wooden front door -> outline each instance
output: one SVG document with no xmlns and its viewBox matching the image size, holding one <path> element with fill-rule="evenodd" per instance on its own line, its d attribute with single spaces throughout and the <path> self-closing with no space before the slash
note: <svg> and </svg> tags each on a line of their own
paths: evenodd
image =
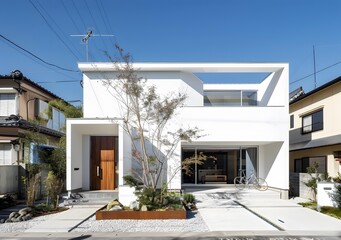
<svg viewBox="0 0 341 240">
<path fill-rule="evenodd" d="M 90 186 L 91 190 L 114 190 L 115 186 L 115 152 L 114 145 L 115 138 L 111 136 L 91 136 L 91 142 L 90 165 Z"/>
</svg>

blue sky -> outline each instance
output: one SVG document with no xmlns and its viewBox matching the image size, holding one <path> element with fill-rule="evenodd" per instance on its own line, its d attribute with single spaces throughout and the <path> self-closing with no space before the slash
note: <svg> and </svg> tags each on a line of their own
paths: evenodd
<svg viewBox="0 0 341 240">
<path fill-rule="evenodd" d="M 327 69 L 317 74 L 317 87 L 341 75 L 341 1 L 337 0 L 215 0 L 47 0 L 1 0 L 0 34 L 25 49 L 48 62 L 73 71 L 66 71 L 44 64 L 15 47 L 0 37 L 0 75 L 6 75 L 15 69 L 19 69 L 29 78 L 66 100 L 82 100 L 82 89 L 78 81 L 82 79 L 81 73 L 77 72 L 77 63 L 86 61 L 85 45 L 81 43 L 81 37 L 70 36 L 84 34 L 91 28 L 95 34 L 112 34 L 116 37 L 92 37 L 89 42 L 89 61 L 108 61 L 104 51 L 113 54 L 113 44 L 118 43 L 133 55 L 135 62 L 288 62 L 290 66 L 290 91 L 302 85 L 307 93 L 314 88 L 314 76 L 306 77 L 314 72 L 313 49 L 315 45 L 316 70 Z M 206 76 L 205 81 L 220 81 L 227 76 Z M 237 80 L 247 82 L 250 76 Z M 235 80 L 233 75 L 230 81 Z"/>
</svg>

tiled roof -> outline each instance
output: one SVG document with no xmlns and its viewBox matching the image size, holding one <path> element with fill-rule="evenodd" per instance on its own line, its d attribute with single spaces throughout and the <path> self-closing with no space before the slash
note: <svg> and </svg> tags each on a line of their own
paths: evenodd
<svg viewBox="0 0 341 240">
<path fill-rule="evenodd" d="M 17 115 L 12 115 L 9 117 L 0 117 L 0 127 L 17 127 L 22 129 L 35 130 L 41 133 L 56 137 L 61 137 L 65 135 L 65 133 L 58 131 L 39 125 L 34 124 L 29 122 L 25 120 L 20 117 L 15 116 Z"/>
<path fill-rule="evenodd" d="M 27 84 L 32 86 L 44 92 L 45 92 L 51 96 L 51 97 L 63 100 L 64 101 L 66 100 L 64 100 L 55 94 L 38 84 L 28 78 L 24 76 L 23 79 L 23 81 Z M 9 75 L 0 75 L 0 79 L 11 79 L 13 78 Z"/>
<path fill-rule="evenodd" d="M 341 76 L 337 78 L 317 88 L 305 94 L 301 95 L 295 99 L 290 102 L 289 105 L 290 105 L 301 100 L 322 90 L 339 82 L 341 82 Z"/>
</svg>

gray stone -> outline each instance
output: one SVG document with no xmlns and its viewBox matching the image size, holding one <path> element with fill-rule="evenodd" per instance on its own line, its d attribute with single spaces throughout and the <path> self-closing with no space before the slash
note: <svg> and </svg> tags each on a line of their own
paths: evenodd
<svg viewBox="0 0 341 240">
<path fill-rule="evenodd" d="M 146 205 L 142 205 L 141 210 L 142 211 L 148 211 L 148 209 Z"/>
<path fill-rule="evenodd" d="M 169 201 L 167 198 L 164 198 L 163 201 L 163 205 L 168 205 Z"/>
<path fill-rule="evenodd" d="M 4 223 L 6 219 L 0 219 L 0 224 Z"/>
<path fill-rule="evenodd" d="M 32 217 L 32 215 L 30 214 L 23 216 L 22 219 L 24 221 L 30 220 Z"/>
<path fill-rule="evenodd" d="M 14 212 L 11 212 L 8 218 L 9 219 L 14 218 L 12 217 L 16 217 L 14 216 L 18 213 Z"/>
<path fill-rule="evenodd" d="M 139 209 L 139 203 L 136 201 L 132 201 L 129 206 L 130 209 L 135 210 Z"/>
<path fill-rule="evenodd" d="M 12 219 L 11 217 L 11 222 L 19 222 L 19 219 L 14 217 Z"/>
<path fill-rule="evenodd" d="M 113 207 L 108 211 L 121 211 L 122 209 L 122 207 L 118 205 L 117 205 Z"/>
<path fill-rule="evenodd" d="M 5 220 L 5 223 L 10 223 L 11 221 L 12 220 L 9 219 Z"/>
<path fill-rule="evenodd" d="M 32 212 L 32 208 L 31 207 L 27 207 L 25 208 L 24 208 L 20 210 L 19 211 L 18 213 L 22 216 L 23 216 L 31 212 Z"/>
</svg>

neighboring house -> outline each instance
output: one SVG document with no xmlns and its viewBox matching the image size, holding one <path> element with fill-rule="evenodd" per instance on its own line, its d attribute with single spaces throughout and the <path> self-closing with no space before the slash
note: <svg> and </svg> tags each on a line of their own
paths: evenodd
<svg viewBox="0 0 341 240">
<path fill-rule="evenodd" d="M 169 185 L 169 189 L 179 189 L 187 185 L 199 185 L 207 183 L 216 183 L 233 184 L 233 179 L 237 176 L 240 169 L 245 169 L 248 175 L 252 169 L 260 177 L 265 178 L 270 187 L 279 190 L 282 198 L 288 198 L 289 178 L 288 94 L 288 64 L 284 63 L 134 63 L 134 67 L 140 76 L 146 78 L 148 83 L 156 85 L 158 94 L 164 94 L 171 91 L 180 92 L 185 92 L 188 96 L 185 103 L 172 123 L 178 128 L 182 126 L 199 127 L 206 136 L 192 142 L 181 142 L 176 149 L 174 157 L 168 164 L 174 166 L 180 166 L 182 160 L 196 152 L 202 152 L 207 155 L 216 157 L 216 160 L 210 159 L 206 161 L 204 165 L 196 166 L 193 176 L 187 176 L 179 172 Z M 121 117 L 115 108 L 116 100 L 102 84 L 103 79 L 115 79 L 115 68 L 112 63 L 79 63 L 79 69 L 83 72 L 84 100 L 84 119 L 67 119 L 67 191 L 118 189 L 120 201 L 125 204 L 129 204 L 129 199 L 133 199 L 133 194 L 124 183 L 123 176 L 130 175 L 132 171 L 131 150 L 131 141 L 121 127 Z M 251 84 L 205 84 L 195 73 L 268 73 L 264 80 Z"/>
<path fill-rule="evenodd" d="M 290 172 L 301 173 L 307 173 L 307 167 L 311 167 L 315 161 L 318 165 L 318 173 L 327 173 L 331 176 L 334 176 L 341 171 L 340 167 L 341 155 L 341 113 L 340 109 L 341 99 L 341 77 L 340 77 L 319 87 L 312 91 L 302 95 L 290 102 L 289 106 L 290 112 Z"/>
<path fill-rule="evenodd" d="M 59 97 L 37 84 L 22 75 L 20 71 L 17 70 L 10 75 L 0 76 L 0 172 L 0 194 L 8 192 L 16 192 L 21 182 L 21 176 L 18 176 L 18 171 L 25 175 L 25 172 L 14 168 L 16 166 L 24 169 L 26 163 L 39 163 L 44 160 L 39 158 L 38 152 L 42 151 L 48 153 L 58 141 L 60 137 L 65 135 L 60 129 L 65 123 L 65 118 L 62 112 L 54 108 L 50 109 L 50 114 L 47 114 L 48 102 L 54 99 L 60 99 Z M 38 145 L 26 139 L 31 132 L 38 132 L 46 137 L 48 143 L 43 145 Z M 31 122 L 40 119 L 39 126 Z"/>
</svg>

